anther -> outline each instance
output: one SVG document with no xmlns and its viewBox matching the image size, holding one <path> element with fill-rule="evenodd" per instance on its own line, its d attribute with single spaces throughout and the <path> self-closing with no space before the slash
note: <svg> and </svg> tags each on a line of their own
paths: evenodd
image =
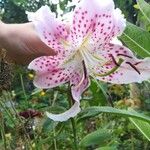
<svg viewBox="0 0 150 150">
<path fill-rule="evenodd" d="M 134 66 L 139 64 L 142 63 L 141 61 L 136 63 L 135 62 Z"/>
<path fill-rule="evenodd" d="M 141 74 L 139 70 L 134 66 L 136 65 L 134 65 L 129 62 L 125 62 L 128 64 L 139 74 Z"/>
<path fill-rule="evenodd" d="M 121 53 L 117 54 L 117 56 L 122 56 L 130 58 L 134 58 L 130 56 L 125 54 L 119 54 Z"/>
<path fill-rule="evenodd" d="M 84 74 L 85 78 L 87 77 L 87 69 L 86 68 L 84 60 L 83 62 L 82 60 Z"/>
<path fill-rule="evenodd" d="M 112 54 L 108 55 L 112 58 L 112 60 L 116 66 L 120 66 L 116 61 L 113 55 Z"/>
</svg>

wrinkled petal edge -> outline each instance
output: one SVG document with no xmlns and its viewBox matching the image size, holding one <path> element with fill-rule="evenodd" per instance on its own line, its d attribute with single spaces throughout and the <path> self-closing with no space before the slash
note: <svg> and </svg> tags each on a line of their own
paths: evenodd
<svg viewBox="0 0 150 150">
<path fill-rule="evenodd" d="M 79 102 L 75 102 L 74 104 L 70 109 L 65 112 L 61 114 L 54 114 L 47 112 L 46 113 L 47 117 L 53 120 L 53 121 L 64 122 L 62 121 L 67 121 L 69 119 L 74 117 L 81 111 L 80 104 Z"/>
</svg>

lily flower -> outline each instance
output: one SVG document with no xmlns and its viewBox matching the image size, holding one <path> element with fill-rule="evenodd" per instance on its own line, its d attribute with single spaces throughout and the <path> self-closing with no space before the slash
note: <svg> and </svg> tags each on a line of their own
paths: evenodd
<svg viewBox="0 0 150 150">
<path fill-rule="evenodd" d="M 121 35 L 124 30 L 126 26 L 126 21 L 120 10 L 115 8 L 113 0 L 104 0 L 106 1 L 98 0 L 79 0 L 77 4 L 72 16 L 70 24 L 69 29 L 67 24 L 55 16 L 50 10 L 47 5 L 40 8 L 37 12 L 33 13 L 28 13 L 29 20 L 33 22 L 41 40 L 51 48 L 55 50 L 57 54 L 56 56 L 44 56 L 37 58 L 30 63 L 28 68 L 34 70 L 36 74 L 34 81 L 34 85 L 39 88 L 47 89 L 48 88 L 52 88 L 68 82 L 70 83 L 72 96 L 75 101 L 74 105 L 67 111 L 61 114 L 52 114 L 47 112 L 47 116 L 51 119 L 55 121 L 65 121 L 72 117 L 76 116 L 80 111 L 80 101 L 82 93 L 87 89 L 90 84 L 89 76 L 90 76 L 96 79 L 106 82 L 117 84 L 127 84 L 135 82 L 141 83 L 141 82 L 150 78 L 150 58 L 141 59 L 137 59 L 131 51 L 126 47 L 119 44 L 113 44 L 112 40 L 117 37 Z"/>
</svg>

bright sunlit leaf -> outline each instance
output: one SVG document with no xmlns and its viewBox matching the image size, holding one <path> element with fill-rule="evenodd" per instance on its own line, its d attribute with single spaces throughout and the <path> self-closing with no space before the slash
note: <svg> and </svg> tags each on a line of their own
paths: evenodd
<svg viewBox="0 0 150 150">
<path fill-rule="evenodd" d="M 143 0 L 137 0 L 137 4 L 138 4 L 140 10 L 145 17 L 150 24 L 150 5 L 146 2 Z"/>
<path fill-rule="evenodd" d="M 129 118 L 130 120 L 142 134 L 150 141 L 150 121 L 149 123 L 145 121 L 133 118 Z"/>
</svg>

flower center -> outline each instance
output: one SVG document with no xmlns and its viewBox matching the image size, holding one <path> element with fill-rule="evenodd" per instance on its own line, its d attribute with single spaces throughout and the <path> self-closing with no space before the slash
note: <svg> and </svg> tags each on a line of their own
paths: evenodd
<svg viewBox="0 0 150 150">
<path fill-rule="evenodd" d="M 121 64 L 125 61 L 121 58 L 120 57 L 117 63 L 113 56 L 112 55 L 113 60 L 104 60 L 104 58 L 102 57 L 99 56 L 101 55 L 96 55 L 94 52 L 93 50 L 93 52 L 90 50 L 89 37 L 88 35 L 83 42 L 79 50 L 79 51 L 81 54 L 83 58 L 86 68 L 87 68 L 87 72 L 89 72 L 91 76 L 96 76 L 103 77 L 108 76 L 117 71 L 121 65 Z M 96 72 L 94 68 L 96 67 L 94 66 L 101 67 L 115 60 L 115 62 L 116 66 L 112 68 L 112 69 L 105 73 L 101 74 Z"/>
<path fill-rule="evenodd" d="M 84 68 L 86 68 L 86 73 L 84 73 L 83 78 L 80 83 L 79 86 L 82 83 L 85 78 L 85 74 L 90 74 L 92 76 L 96 76 L 103 77 L 108 76 L 113 73 L 116 72 L 124 61 L 124 60 L 120 58 L 117 63 L 112 55 L 112 57 L 113 59 L 107 60 L 100 56 L 100 54 L 96 54 L 96 52 L 92 51 L 93 49 L 89 41 L 90 41 L 90 34 L 88 34 L 83 40 L 83 41 L 79 48 L 76 49 L 78 50 L 74 50 L 72 54 L 68 57 L 67 57 L 63 63 L 63 65 L 64 65 L 74 60 L 76 64 L 78 61 L 79 65 L 81 61 L 82 65 L 84 63 L 83 69 Z M 114 63 L 114 60 L 115 60 L 115 62 L 116 66 L 115 66 L 110 70 L 103 74 L 97 73 L 95 69 L 95 67 L 102 67 L 107 64 L 111 63 L 113 61 Z M 66 42 L 63 41 L 63 45 L 66 47 L 70 47 L 70 45 Z"/>
</svg>

